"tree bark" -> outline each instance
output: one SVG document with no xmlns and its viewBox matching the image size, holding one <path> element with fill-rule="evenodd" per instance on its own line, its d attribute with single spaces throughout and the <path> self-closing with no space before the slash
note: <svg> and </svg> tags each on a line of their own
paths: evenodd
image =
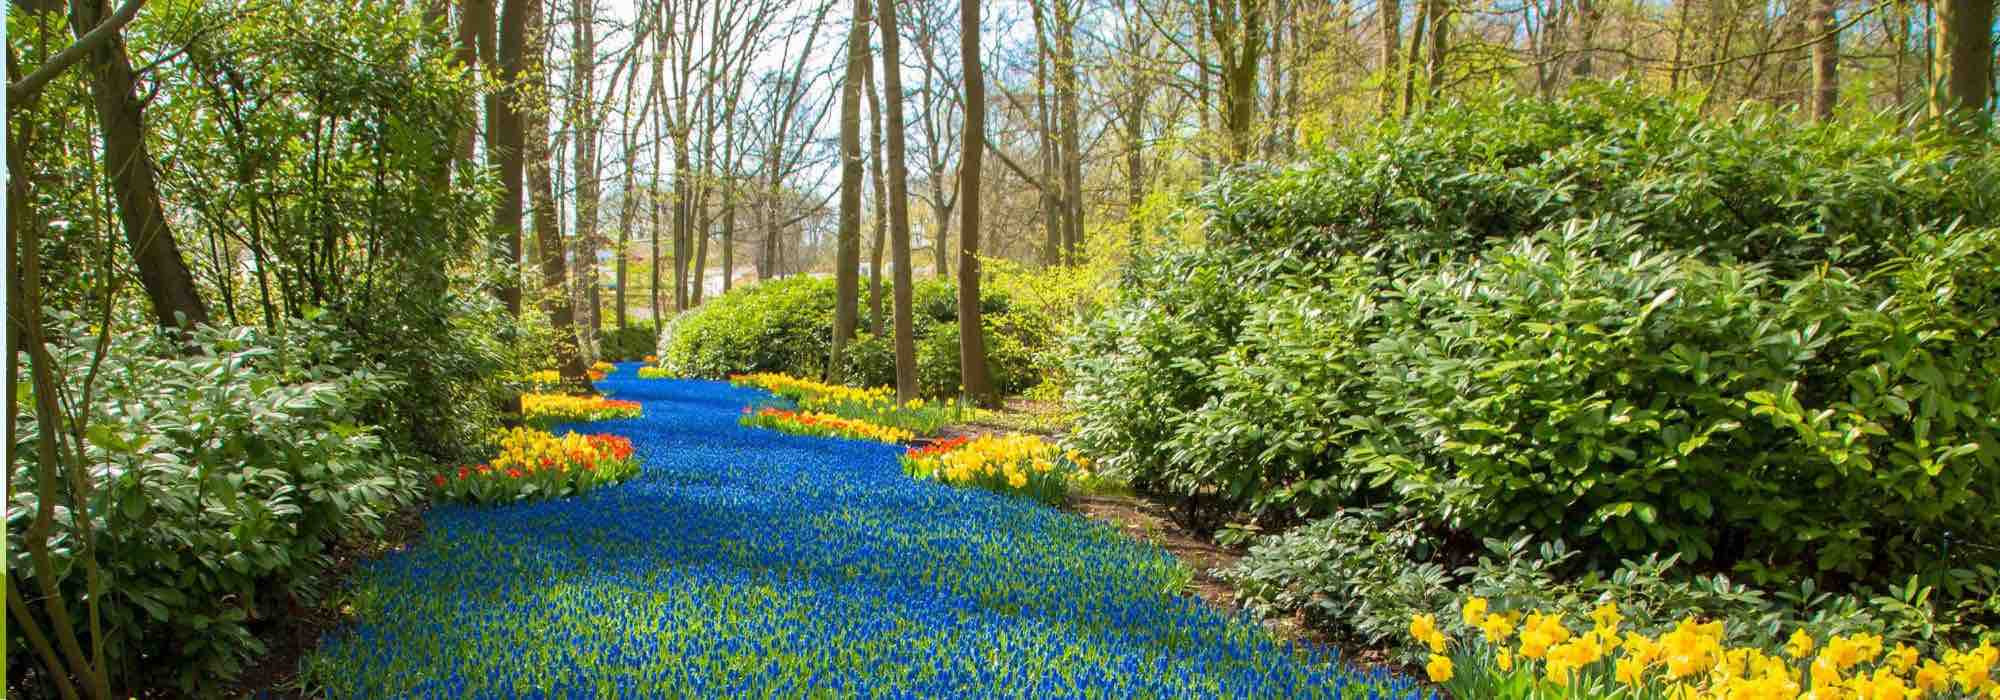
<svg viewBox="0 0 2000 700">
<path fill-rule="evenodd" d="M 1825 122 L 1831 120 L 1839 99 L 1838 63 L 1840 52 L 1835 9 L 1835 0 L 1813 0 L 1813 19 L 1814 31 L 1822 37 L 1812 45 L 1813 70 L 1812 77 L 1813 84 L 1811 112 L 1816 122 Z"/>
<path fill-rule="evenodd" d="M 1380 49 L 1380 60 L 1383 67 L 1381 92 L 1377 110 L 1382 117 L 1387 118 L 1395 114 L 1397 93 L 1396 84 L 1400 76 L 1399 70 L 1401 9 L 1398 0 L 1379 0 L 1380 4 L 1378 11 L 1382 34 Z"/>
<path fill-rule="evenodd" d="M 883 116 L 871 59 L 865 74 L 867 106 L 870 117 L 870 177 L 874 196 L 873 237 L 869 264 L 868 297 L 870 334 L 880 337 L 884 331 L 885 321 L 883 294 L 882 270 L 887 224 L 887 195 L 883 159 Z"/>
<path fill-rule="evenodd" d="M 900 72 L 900 40 L 895 0 L 877 0 L 882 41 L 882 66 L 887 129 L 889 208 L 889 233 L 891 242 L 897 397 L 900 403 L 917 398 L 920 390 L 917 381 L 913 327 L 913 299 L 905 135 L 904 131 L 903 96 Z"/>
<path fill-rule="evenodd" d="M 979 48 L 980 26 L 978 0 L 960 0 L 961 18 L 961 56 L 964 85 L 964 123 L 961 139 L 967 146 L 962 148 L 959 181 L 961 216 L 960 272 L 957 297 L 962 387 L 964 393 L 980 406 L 997 406 L 998 398 L 989 375 L 980 309 L 980 263 L 978 256 L 981 231 L 980 178 L 986 132 L 986 102 L 982 61 Z"/>
<path fill-rule="evenodd" d="M 1076 18 L 1068 0 L 1055 0 L 1057 106 L 1061 146 L 1060 172 L 1064 212 L 1062 237 L 1066 264 L 1076 264 L 1081 237 L 1083 210 L 1081 187 L 1080 117 L 1078 72 L 1075 48 Z"/>
<path fill-rule="evenodd" d="M 569 292 L 564 239 L 555 206 L 551 161 L 557 156 L 551 152 L 547 96 L 532 88 L 525 96 L 519 89 L 524 86 L 538 87 L 545 81 L 548 68 L 545 61 L 546 40 L 554 27 L 545 18 L 541 1 L 529 0 L 524 11 L 523 85 L 517 85 L 515 95 L 523 109 L 526 179 L 543 280 L 542 305 L 554 331 L 557 366 L 563 390 L 571 392 L 589 392 L 589 384 L 578 342 L 573 297 Z"/>
<path fill-rule="evenodd" d="M 156 163 L 145 142 L 144 102 L 137 91 L 137 83 L 122 35 L 114 35 L 89 50 L 90 87 L 103 143 L 104 170 L 111 183 L 126 241 L 158 324 L 164 327 L 182 327 L 209 323 L 209 315 L 168 223 L 155 176 Z M 105 0 L 71 0 L 71 27 L 80 41 L 112 13 Z"/>
<path fill-rule="evenodd" d="M 1931 113 L 1935 118 L 1950 115 L 1970 116 L 1973 124 L 1982 125 L 1990 120 L 1989 105 L 1992 95 L 1994 47 L 1991 30 L 1994 20 L 1995 0 L 1937 0 L 1936 33 L 1932 60 L 1934 76 L 1930 98 Z"/>
<path fill-rule="evenodd" d="M 860 218 L 863 163 L 860 141 L 860 108 L 864 65 L 868 58 L 867 36 L 869 21 L 867 0 L 854 0 L 846 52 L 847 61 L 841 95 L 840 128 L 841 180 L 835 277 L 836 283 L 836 305 L 827 373 L 830 382 L 838 383 L 842 380 L 846 345 L 854 335 L 858 310 L 858 273 L 860 249 Z"/>
<path fill-rule="evenodd" d="M 576 329 L 581 354 L 588 358 L 596 357 L 596 333 L 601 324 L 601 298 L 597 274 L 597 254 L 603 245 L 598 236 L 598 213 L 601 187 L 599 174 L 597 107 L 595 102 L 596 40 L 594 23 L 596 11 L 594 0 L 575 0 L 571 18 L 571 122 L 576 132 L 572 168 L 575 185 L 575 233 L 577 277 L 585 298 L 587 312 L 577 314 Z"/>
<path fill-rule="evenodd" d="M 494 100 L 489 101 L 489 157 L 499 162 L 501 191 L 495 214 L 495 253 L 497 262 L 503 266 L 504 278 L 498 286 L 497 294 L 511 316 L 518 317 L 521 309 L 521 292 L 518 269 L 521 250 L 523 204 L 526 188 L 523 179 L 525 136 L 523 129 L 523 114 L 527 98 L 524 72 L 529 13 L 540 14 L 533 8 L 539 0 L 504 0 L 500 13 L 497 63 L 501 85 Z"/>
</svg>

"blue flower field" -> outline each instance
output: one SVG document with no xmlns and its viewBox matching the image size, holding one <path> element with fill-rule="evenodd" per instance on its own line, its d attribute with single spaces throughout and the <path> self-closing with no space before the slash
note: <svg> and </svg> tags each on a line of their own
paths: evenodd
<svg viewBox="0 0 2000 700">
<path fill-rule="evenodd" d="M 589 430 L 631 437 L 644 470 L 630 481 L 575 497 L 501 506 L 440 505 L 429 512 L 421 545 L 367 566 L 354 585 L 355 622 L 326 638 L 307 662 L 307 677 L 333 698 L 988 698 L 1418 698 L 1424 693 L 1406 679 L 1348 672 L 1335 657 L 1275 641 L 1252 620 L 1233 618 L 1172 590 L 1188 577 L 1166 553 L 1082 517 L 975 489 L 958 489 L 906 477 L 897 467 L 898 446 L 780 434 L 738 426 L 740 410 L 766 395 L 718 382 L 637 379 L 629 363 L 598 385 L 613 397 L 642 402 L 643 417 L 590 424 Z"/>
</svg>

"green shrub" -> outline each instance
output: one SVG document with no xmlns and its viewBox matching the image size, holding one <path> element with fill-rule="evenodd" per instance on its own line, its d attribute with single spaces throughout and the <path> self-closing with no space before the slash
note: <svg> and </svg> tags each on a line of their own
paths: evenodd
<svg viewBox="0 0 2000 700">
<path fill-rule="evenodd" d="M 670 320 L 662 329 L 658 354 L 661 366 L 679 376 L 717 379 L 753 372 L 778 372 L 804 376 L 821 376 L 829 354 L 835 292 L 833 280 L 803 276 L 795 276 L 736 288 Z"/>
<path fill-rule="evenodd" d="M 719 378 L 756 372 L 774 372 L 803 377 L 822 377 L 829 354 L 835 288 L 832 279 L 793 277 L 738 288 L 668 322 L 660 336 L 660 365 L 677 376 Z M 1023 315 L 1005 291 L 985 289 L 981 304 L 992 377 L 1002 393 L 1017 394 L 1036 384 L 1045 373 L 1037 370 L 1037 362 L 1054 362 L 1050 350 L 1061 335 L 1042 315 Z M 955 288 L 946 280 L 924 280 L 913 286 L 913 319 L 917 342 L 918 379 L 922 395 L 935 398 L 957 397 L 960 382 Z M 846 347 L 844 382 L 858 387 L 891 386 L 895 383 L 892 339 L 863 331 Z"/>
<path fill-rule="evenodd" d="M 335 539 L 382 533 L 384 516 L 415 499 L 422 485 L 411 463 L 398 458 L 371 428 L 359 425 L 360 413 L 406 384 L 380 371 L 331 368 L 310 363 L 306 346 L 338 356 L 346 353 L 324 328 L 274 335 L 247 328 L 198 330 L 190 354 L 147 331 L 113 334 L 94 388 L 82 457 L 99 475 L 89 499 L 90 550 L 99 567 L 104 654 L 116 688 L 175 687 L 190 693 L 233 678 L 247 660 L 266 651 L 251 627 L 317 600 Z M 18 423 L 10 482 L 8 568 L 34 596 L 49 582 L 68 600 L 78 639 L 87 640 L 84 571 L 76 559 L 83 532 L 73 520 L 57 518 L 51 550 L 56 581 L 39 581 L 22 538 L 37 505 L 37 423 L 30 415 Z M 79 375 L 87 371 L 96 339 L 79 327 L 51 349 L 58 366 Z M 27 648 L 11 639 L 10 650 Z"/>
<path fill-rule="evenodd" d="M 655 323 L 632 323 L 623 328 L 612 328 L 599 330 L 599 359 L 612 362 L 641 360 L 645 356 L 655 354 L 658 333 Z"/>
<path fill-rule="evenodd" d="M 1813 577 L 1847 591 L 1919 582 L 1940 589 L 2000 544 L 2000 504 L 1987 484 L 2000 483 L 2000 339 L 1994 334 L 2000 231 L 1951 222 L 1992 222 L 2000 192 L 1994 153 L 1927 132 L 1912 138 L 1885 124 L 1806 128 L 1753 115 L 1711 121 L 1666 101 L 1613 92 L 1588 100 L 1441 109 L 1377 140 L 1284 173 L 1238 173 L 1207 193 L 1208 243 L 1140 258 L 1127 267 L 1115 298 L 1070 345 L 1077 443 L 1200 530 L 1252 519 L 1269 531 L 1352 507 L 1409 513 L 1450 542 L 1522 535 L 1576 542 L 1588 568 L 1667 550 L 1698 571 L 1731 571 L 1760 583 Z"/>
</svg>

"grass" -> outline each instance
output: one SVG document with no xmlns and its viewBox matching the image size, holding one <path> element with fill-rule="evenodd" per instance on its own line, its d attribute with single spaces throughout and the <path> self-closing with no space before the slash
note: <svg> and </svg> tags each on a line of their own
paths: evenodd
<svg viewBox="0 0 2000 700">
<path fill-rule="evenodd" d="M 348 592 L 354 615 L 305 662 L 309 682 L 330 698 L 427 697 L 1013 697 L 1148 698 L 1178 697 L 1413 698 L 1422 693 L 1409 679 L 1355 673 L 1327 653 L 1275 641 L 1257 624 L 1181 595 L 1190 573 L 1162 551 L 1080 517 L 1004 496 L 910 479 L 896 465 L 896 446 L 781 434 L 737 426 L 739 411 L 765 394 L 714 382 L 639 380 L 621 371 L 599 386 L 645 406 L 642 418 L 593 423 L 589 429 L 632 437 L 645 470 L 631 481 L 572 498 L 490 507 L 439 505 L 428 514 L 423 545 L 372 564 Z"/>
</svg>

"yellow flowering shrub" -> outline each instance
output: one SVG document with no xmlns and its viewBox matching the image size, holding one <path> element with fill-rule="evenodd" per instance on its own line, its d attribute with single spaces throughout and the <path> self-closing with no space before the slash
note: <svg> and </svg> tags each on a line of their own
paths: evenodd
<svg viewBox="0 0 2000 700">
<path fill-rule="evenodd" d="M 1408 636 L 1432 652 L 1424 672 L 1457 698 L 1622 698 L 1674 700 L 1859 700 L 2000 699 L 2000 684 L 1994 676 L 2000 653 L 1990 641 L 1970 649 L 1945 649 L 1933 659 L 1904 644 L 1887 645 L 1881 636 L 1862 633 L 1819 640 L 1800 629 L 1777 651 L 1728 643 L 1722 622 L 1687 617 L 1655 635 L 1629 628 L 1615 603 L 1602 604 L 1574 626 L 1567 619 L 1537 611 L 1493 611 L 1485 598 L 1471 597 L 1459 610 L 1464 633 L 1455 641 L 1430 614 L 1414 615 L 1409 623 Z"/>
<path fill-rule="evenodd" d="M 920 478 L 931 478 L 950 485 L 979 487 L 1005 494 L 1023 496 L 1051 505 L 1059 503 L 1067 496 L 1071 482 L 1089 478 L 1088 460 L 1073 451 L 1066 451 L 1033 435 L 1014 434 L 1010 435 L 986 435 L 975 438 L 959 437 L 909 449 L 901 459 L 905 471 Z"/>
</svg>

